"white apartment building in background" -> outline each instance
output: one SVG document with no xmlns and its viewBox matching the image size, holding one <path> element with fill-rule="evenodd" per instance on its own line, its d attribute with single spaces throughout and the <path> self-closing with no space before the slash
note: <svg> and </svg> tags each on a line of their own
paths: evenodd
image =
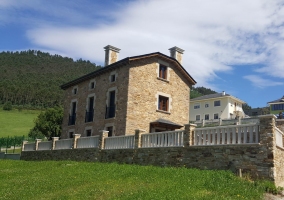
<svg viewBox="0 0 284 200">
<path fill-rule="evenodd" d="M 231 95 L 227 94 L 223 91 L 222 93 L 219 93 L 201 96 L 190 100 L 190 121 L 210 120 L 225 119 L 229 119 L 244 118 L 245 114 L 242 108 L 242 104 L 246 103 L 245 102 Z"/>
</svg>

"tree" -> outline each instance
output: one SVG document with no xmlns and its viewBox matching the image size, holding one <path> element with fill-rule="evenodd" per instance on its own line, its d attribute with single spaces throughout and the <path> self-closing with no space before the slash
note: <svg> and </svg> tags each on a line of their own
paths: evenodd
<svg viewBox="0 0 284 200">
<path fill-rule="evenodd" d="M 52 138 L 53 137 L 60 137 L 61 133 L 61 126 L 63 118 L 63 108 L 61 107 L 57 107 L 53 108 L 50 108 L 48 109 L 44 112 L 40 113 L 40 114 L 35 120 L 35 124 L 34 128 L 30 130 L 29 137 L 33 137 L 40 136 L 41 134 L 48 138 L 50 141 Z"/>
<path fill-rule="evenodd" d="M 5 103 L 3 107 L 3 110 L 9 111 L 12 110 L 12 103 L 9 101 Z"/>
<path fill-rule="evenodd" d="M 242 107 L 244 111 L 248 111 L 252 109 L 251 106 L 250 106 L 246 103 L 242 105 Z"/>
</svg>

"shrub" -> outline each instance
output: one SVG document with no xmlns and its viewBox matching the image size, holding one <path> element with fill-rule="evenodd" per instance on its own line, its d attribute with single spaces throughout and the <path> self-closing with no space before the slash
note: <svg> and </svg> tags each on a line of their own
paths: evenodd
<svg viewBox="0 0 284 200">
<path fill-rule="evenodd" d="M 9 101 L 5 103 L 3 107 L 3 110 L 7 110 L 8 111 L 12 110 L 12 103 Z"/>
</svg>

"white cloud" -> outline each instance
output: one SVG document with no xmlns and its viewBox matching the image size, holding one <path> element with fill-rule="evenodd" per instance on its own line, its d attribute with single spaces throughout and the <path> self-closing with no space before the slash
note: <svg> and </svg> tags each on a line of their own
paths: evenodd
<svg viewBox="0 0 284 200">
<path fill-rule="evenodd" d="M 240 65 L 261 63 L 265 66 L 257 71 L 272 76 L 280 76 L 284 77 L 284 55 L 284 45 L 280 45 L 283 40 L 283 34 L 284 12 L 282 0 L 240 0 L 236 1 L 218 0 L 213 1 L 203 0 L 179 0 L 175 1 L 167 0 L 139 0 L 113 5 L 116 9 L 99 10 L 103 7 L 107 9 L 106 5 L 102 6 L 100 1 L 85 1 L 79 4 L 63 1 L 47 3 L 46 1 L 33 1 L 26 6 L 34 12 L 38 9 L 39 15 L 58 19 L 56 23 L 49 22 L 47 18 L 40 18 L 36 24 L 37 19 L 31 18 L 27 15 L 25 21 L 32 21 L 35 26 L 26 33 L 34 45 L 76 58 L 88 59 L 97 63 L 103 63 L 104 57 L 103 47 L 109 44 L 121 48 L 120 58 L 159 51 L 169 56 L 168 48 L 175 46 L 185 49 L 183 65 L 199 84 L 206 87 L 210 85 L 211 81 L 218 78 L 217 73 L 233 70 L 232 65 Z M 26 5 L 22 2 L 19 7 Z M 102 20 L 102 16 L 107 17 Z M 88 24 L 87 29 L 84 25 Z"/>
<path fill-rule="evenodd" d="M 248 76 L 244 76 L 243 78 L 248 80 L 255 86 L 259 88 L 264 88 L 272 86 L 275 86 L 284 85 L 284 83 L 283 82 L 279 82 L 266 79 L 263 79 L 262 77 L 255 75 L 246 75 Z"/>
</svg>

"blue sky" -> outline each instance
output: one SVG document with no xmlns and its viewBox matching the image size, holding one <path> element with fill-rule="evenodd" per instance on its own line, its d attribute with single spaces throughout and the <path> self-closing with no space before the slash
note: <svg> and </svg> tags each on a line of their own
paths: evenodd
<svg viewBox="0 0 284 200">
<path fill-rule="evenodd" d="M 0 51 L 18 51 L 30 49 L 34 49 L 70 57 L 77 59 L 81 58 L 99 64 L 103 64 L 104 58 L 104 51 L 103 47 L 109 44 L 121 49 L 120 58 L 139 55 L 158 51 L 169 56 L 169 48 L 177 46 L 185 50 L 183 57 L 183 66 L 197 82 L 197 86 L 204 86 L 220 92 L 224 91 L 243 100 L 253 107 L 265 107 L 269 101 L 278 99 L 284 95 L 284 0 L 240 0 L 236 1 L 220 0 L 132 0 L 82 0 L 78 1 L 64 0 L 0 0 Z"/>
</svg>

